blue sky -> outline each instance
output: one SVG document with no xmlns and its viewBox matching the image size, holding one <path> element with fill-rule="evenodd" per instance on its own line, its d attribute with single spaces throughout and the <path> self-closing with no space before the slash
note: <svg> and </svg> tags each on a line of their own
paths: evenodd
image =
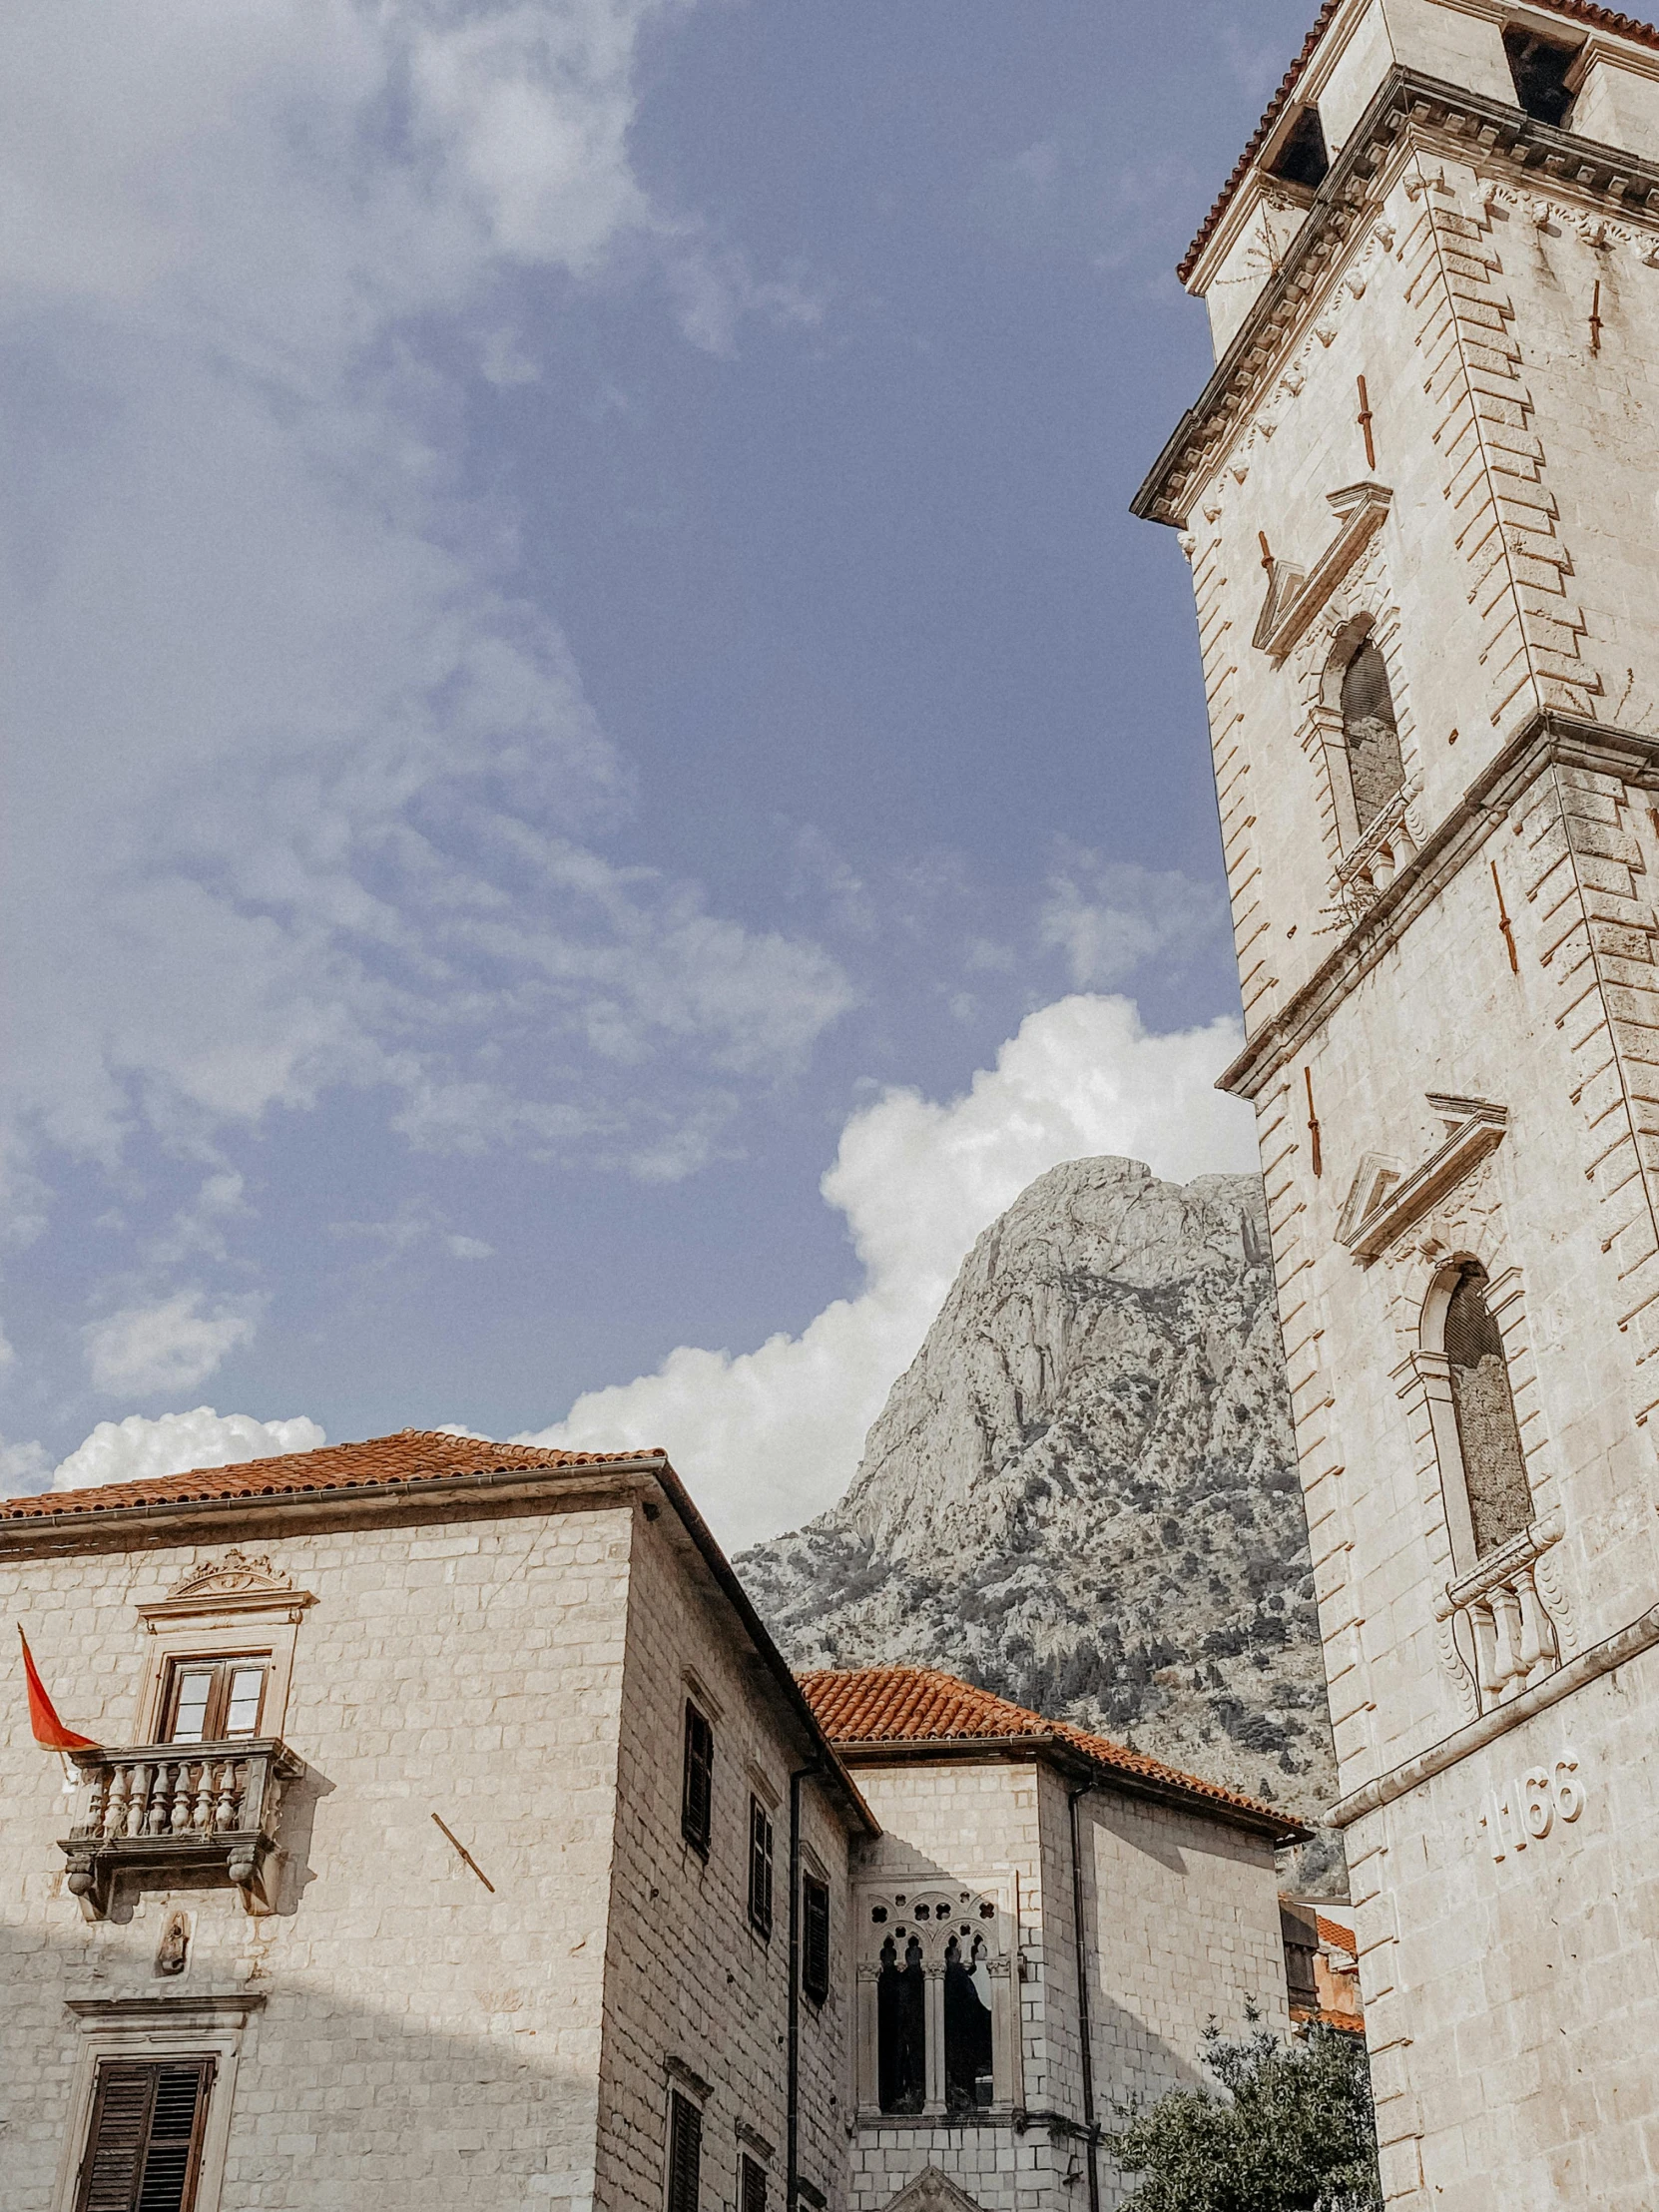
<svg viewBox="0 0 1659 2212">
<path fill-rule="evenodd" d="M 1306 28 L 1307 2 L 1184 0 L 1156 11 L 1071 0 L 522 0 L 522 4 L 16 0 L 0 24 L 0 579 L 6 761 L 3 1463 L 13 1485 L 88 1480 L 418 1424 L 668 1445 L 733 1542 L 784 1525 L 832 1496 L 968 1241 L 1033 1174 L 1073 1152 L 1124 1149 L 1180 1175 L 1249 1160 L 1249 1123 L 1207 1091 L 1235 1012 L 1187 572 L 1172 536 L 1131 520 L 1126 501 L 1209 365 L 1203 313 L 1170 272 Z"/>
</svg>

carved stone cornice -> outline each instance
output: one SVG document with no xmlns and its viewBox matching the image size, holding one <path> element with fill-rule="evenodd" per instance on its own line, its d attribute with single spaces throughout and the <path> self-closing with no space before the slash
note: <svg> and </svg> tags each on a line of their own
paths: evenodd
<svg viewBox="0 0 1659 2212">
<path fill-rule="evenodd" d="M 1481 160 L 1580 200 L 1603 203 L 1613 215 L 1659 217 L 1659 165 L 1530 119 L 1518 108 L 1396 66 L 1386 76 L 1314 198 L 1304 225 L 1224 353 L 1198 400 L 1186 411 L 1130 506 L 1135 515 L 1185 530 L 1201 489 L 1316 316 L 1345 248 L 1381 202 L 1381 173 L 1402 144 L 1424 144 Z"/>
<path fill-rule="evenodd" d="M 285 1572 L 273 1567 L 268 1555 L 251 1556 L 233 1547 L 221 1559 L 202 1563 L 189 1570 L 162 1601 L 137 1606 L 140 1616 L 153 1627 L 167 1620 L 209 1613 L 240 1612 L 286 1612 L 293 1618 L 316 1601 L 312 1593 L 299 1589 Z"/>
<path fill-rule="evenodd" d="M 1436 898 L 1539 776 L 1558 763 L 1614 776 L 1646 790 L 1659 791 L 1659 740 L 1597 724 L 1552 709 L 1533 712 L 1486 770 L 1467 789 L 1464 798 L 1288 1002 L 1262 1026 L 1218 1081 L 1219 1089 L 1254 1099 L 1279 1069 L 1321 1029 L 1350 994 L 1393 948 L 1408 927 Z"/>
</svg>

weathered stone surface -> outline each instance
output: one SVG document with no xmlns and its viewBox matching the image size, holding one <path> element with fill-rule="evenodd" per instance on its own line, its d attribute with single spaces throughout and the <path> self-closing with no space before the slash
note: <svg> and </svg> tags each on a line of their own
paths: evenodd
<svg viewBox="0 0 1659 2212">
<path fill-rule="evenodd" d="M 1307 1536 L 1295 1462 L 1261 1187 L 1254 1177 L 1204 1177 L 1184 1187 L 1159 1182 L 1139 1163 L 1107 1157 L 1070 1163 L 1041 1178 L 975 1244 L 916 1360 L 894 1386 L 846 1498 L 812 1525 L 745 1554 L 740 1570 L 788 1655 L 800 1666 L 905 1661 L 940 1665 L 1026 1704 L 1102 1729 L 1198 1773 L 1313 1813 L 1334 1787 Z"/>
</svg>

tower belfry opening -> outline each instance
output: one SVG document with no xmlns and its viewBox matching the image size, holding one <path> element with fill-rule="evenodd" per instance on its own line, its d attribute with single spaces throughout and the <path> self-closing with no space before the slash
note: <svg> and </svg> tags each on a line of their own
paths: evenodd
<svg viewBox="0 0 1659 2212">
<path fill-rule="evenodd" d="M 1512 26 L 1503 32 L 1503 43 L 1518 103 L 1528 116 L 1557 128 L 1565 128 L 1574 100 L 1574 92 L 1567 81 L 1580 48 L 1543 39 L 1522 28 Z"/>
</svg>

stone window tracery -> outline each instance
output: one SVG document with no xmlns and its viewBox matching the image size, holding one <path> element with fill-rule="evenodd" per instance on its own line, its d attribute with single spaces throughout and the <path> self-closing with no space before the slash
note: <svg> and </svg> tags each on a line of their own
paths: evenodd
<svg viewBox="0 0 1659 2212">
<path fill-rule="evenodd" d="M 859 1908 L 859 2104 L 869 2114 L 969 2120 L 975 2112 L 1010 2108 L 1018 2100 L 1019 2048 L 1017 1989 L 1011 1970 L 1008 1911 L 996 1900 L 965 1889 L 930 1885 L 924 1891 L 863 1893 Z"/>
</svg>

